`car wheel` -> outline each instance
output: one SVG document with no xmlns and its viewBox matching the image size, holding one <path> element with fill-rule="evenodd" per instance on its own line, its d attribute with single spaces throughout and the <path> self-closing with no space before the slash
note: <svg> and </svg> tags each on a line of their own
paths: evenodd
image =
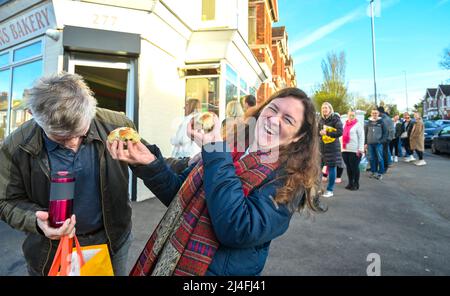
<svg viewBox="0 0 450 296">
<path fill-rule="evenodd" d="M 440 153 L 436 148 L 434 143 L 432 143 L 431 148 L 431 152 L 434 154 L 439 154 Z"/>
</svg>

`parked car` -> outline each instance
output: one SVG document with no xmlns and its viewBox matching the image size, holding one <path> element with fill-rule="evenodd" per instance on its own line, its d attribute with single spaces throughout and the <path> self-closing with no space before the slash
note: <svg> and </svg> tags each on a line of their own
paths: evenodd
<svg viewBox="0 0 450 296">
<path fill-rule="evenodd" d="M 424 143 L 426 148 L 431 147 L 432 139 L 436 132 L 436 130 L 438 130 L 440 126 L 435 123 L 436 122 L 430 121 L 424 121 L 424 131 L 425 141 Z"/>
<path fill-rule="evenodd" d="M 449 120 L 439 119 L 441 120 L 436 120 L 433 122 L 440 126 L 446 125 L 450 124 L 450 120 Z"/>
<path fill-rule="evenodd" d="M 432 140 L 431 150 L 433 154 L 446 153 L 450 153 L 450 125 L 445 125 L 439 128 L 439 129 L 433 137 Z"/>
</svg>

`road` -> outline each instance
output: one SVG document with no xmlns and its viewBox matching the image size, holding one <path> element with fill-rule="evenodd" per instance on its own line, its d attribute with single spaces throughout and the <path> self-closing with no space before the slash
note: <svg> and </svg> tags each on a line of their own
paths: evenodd
<svg viewBox="0 0 450 296">
<path fill-rule="evenodd" d="M 382 180 L 369 179 L 366 174 L 362 174 L 360 191 L 353 192 L 345 190 L 345 172 L 344 183 L 337 185 L 334 199 L 326 199 L 330 210 L 326 213 L 309 217 L 304 214 L 295 214 L 286 233 L 272 242 L 269 257 L 262 275 L 366 275 L 367 268 L 371 262 L 367 262 L 368 255 L 375 253 L 380 259 L 380 267 L 381 275 L 450 275 L 450 184 L 449 179 L 450 155 L 436 156 L 426 152 L 427 166 L 419 167 L 403 162 L 394 165 Z M 153 199 L 133 204 L 133 229 L 134 239 L 130 253 L 129 268 L 133 265 L 148 237 L 166 210 L 158 200 Z M 0 221 L 0 275 L 26 275 L 25 263 L 20 250 L 24 235 L 12 229 L 4 223 Z"/>
</svg>

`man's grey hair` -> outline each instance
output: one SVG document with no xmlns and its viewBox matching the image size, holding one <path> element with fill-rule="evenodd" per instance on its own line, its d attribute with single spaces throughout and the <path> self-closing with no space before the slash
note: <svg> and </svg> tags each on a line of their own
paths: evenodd
<svg viewBox="0 0 450 296">
<path fill-rule="evenodd" d="M 48 134 L 64 137 L 76 136 L 82 134 L 95 116 L 97 102 L 88 86 L 80 75 L 63 72 L 61 73 L 40 78 L 28 92 L 26 102 L 27 106 L 31 111 L 35 121 Z"/>
</svg>

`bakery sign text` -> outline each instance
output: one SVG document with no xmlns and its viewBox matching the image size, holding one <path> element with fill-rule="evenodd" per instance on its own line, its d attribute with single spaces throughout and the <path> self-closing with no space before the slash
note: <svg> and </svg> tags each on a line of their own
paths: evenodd
<svg viewBox="0 0 450 296">
<path fill-rule="evenodd" d="M 52 28 L 55 23 L 54 18 L 53 6 L 48 4 L 34 9 L 11 20 L 0 25 L 0 49 L 8 47 L 22 42 L 44 33 L 47 29 Z"/>
</svg>

